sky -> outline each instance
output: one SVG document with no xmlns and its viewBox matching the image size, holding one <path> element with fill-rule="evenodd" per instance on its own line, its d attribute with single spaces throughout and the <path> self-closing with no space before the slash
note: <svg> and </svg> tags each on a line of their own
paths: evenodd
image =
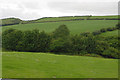
<svg viewBox="0 0 120 80">
<path fill-rule="evenodd" d="M 0 17 L 1 19 L 4 18 L 14 17 L 19 18 L 23 20 L 31 20 L 40 18 L 45 17 L 50 17 L 67 16 L 73 16 L 90 15 L 100 15 L 98 16 L 107 15 L 117 15 L 118 13 L 118 4 L 119 0 L 0 0 Z"/>
</svg>

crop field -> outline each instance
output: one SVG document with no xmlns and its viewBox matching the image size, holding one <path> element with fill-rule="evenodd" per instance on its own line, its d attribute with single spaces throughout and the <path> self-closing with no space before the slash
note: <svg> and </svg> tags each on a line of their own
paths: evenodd
<svg viewBox="0 0 120 80">
<path fill-rule="evenodd" d="M 80 21 L 70 21 L 56 22 L 41 23 L 35 23 L 27 24 L 23 24 L 8 26 L 4 26 L 2 29 L 3 31 L 8 28 L 12 28 L 20 30 L 30 30 L 37 29 L 41 31 L 43 31 L 43 30 L 48 33 L 50 33 L 60 26 L 62 24 L 68 25 L 67 26 L 69 29 L 72 35 L 73 34 L 79 34 L 83 32 L 92 32 L 96 30 L 100 30 L 102 28 L 113 27 L 119 22 L 116 20 L 82 20 Z"/>
<path fill-rule="evenodd" d="M 23 52 L 3 52 L 3 61 L 2 59 L 3 65 L 2 64 L 3 70 L 3 78 L 117 78 L 118 76 L 118 59 L 111 59 L 97 58 L 93 57 L 77 56 L 59 55 L 47 53 L 41 53 Z"/>
</svg>

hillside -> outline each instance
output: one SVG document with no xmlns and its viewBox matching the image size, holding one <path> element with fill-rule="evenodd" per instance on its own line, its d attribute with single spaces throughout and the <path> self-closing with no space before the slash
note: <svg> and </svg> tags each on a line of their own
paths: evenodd
<svg viewBox="0 0 120 80">
<path fill-rule="evenodd" d="M 118 20 L 84 20 L 80 21 L 71 21 L 57 22 L 44 23 L 40 23 L 28 24 L 21 24 L 10 26 L 5 26 L 1 29 L 4 31 L 5 29 L 12 28 L 20 30 L 25 30 L 23 31 L 28 30 L 30 30 L 37 29 L 41 31 L 43 31 L 43 30 L 48 33 L 50 33 L 54 31 L 59 25 L 63 24 L 67 25 L 67 26 L 71 32 L 71 34 L 79 34 L 83 32 L 92 32 L 96 30 L 98 30 L 102 28 L 115 27 L 118 22 Z"/>
<path fill-rule="evenodd" d="M 0 25 L 5 26 L 11 25 L 22 24 L 36 23 L 42 23 L 53 22 L 57 22 L 70 21 L 74 21 L 87 20 L 118 20 L 119 19 L 118 16 L 114 15 L 116 16 L 70 16 L 56 17 L 44 17 L 39 19 L 33 20 L 26 20 L 28 21 L 21 20 L 17 18 L 9 18 L 1 19 L 2 21 L 2 25 L 0 22 Z"/>
<path fill-rule="evenodd" d="M 119 30 L 114 30 L 116 31 L 105 32 L 107 33 L 102 33 L 101 36 L 106 36 L 104 37 L 113 36 L 118 36 L 119 32 Z"/>
<path fill-rule="evenodd" d="M 21 22 L 24 24 L 31 23 L 43 23 L 46 22 L 44 23 L 49 22 L 56 22 L 69 21 L 73 21 L 86 20 L 117 20 L 118 18 L 118 16 L 65 16 L 61 17 L 45 17 L 35 20 L 25 21 Z"/>
<path fill-rule="evenodd" d="M 72 56 L 60 55 L 41 53 L 23 52 L 3 52 L 3 66 L 2 64 L 3 70 L 3 78 L 117 78 L 118 76 L 118 60 L 116 59 L 108 59 L 100 58 L 90 57 L 76 56 Z"/>
<path fill-rule="evenodd" d="M 4 26 L 13 25 L 19 24 L 22 20 L 21 20 L 18 18 L 5 18 L 7 19 L 2 19 L 2 23 L 0 23 L 0 26 Z"/>
</svg>

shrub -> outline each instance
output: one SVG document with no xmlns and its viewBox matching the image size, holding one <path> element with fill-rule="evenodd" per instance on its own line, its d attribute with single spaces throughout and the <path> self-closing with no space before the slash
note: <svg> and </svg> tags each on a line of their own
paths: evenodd
<svg viewBox="0 0 120 80">
<path fill-rule="evenodd" d="M 120 58 L 120 52 L 116 49 L 112 47 L 108 48 L 110 49 L 105 50 L 102 54 L 104 57 L 113 58 Z"/>
<path fill-rule="evenodd" d="M 108 31 L 104 28 L 100 29 L 100 32 L 104 32 Z"/>
<path fill-rule="evenodd" d="M 94 35 L 102 34 L 101 33 L 101 31 L 97 30 L 99 31 L 95 31 L 91 33 Z"/>
<path fill-rule="evenodd" d="M 110 27 L 106 29 L 108 30 L 106 31 L 113 31 L 115 29 L 111 27 Z"/>
<path fill-rule="evenodd" d="M 119 22 L 116 26 L 117 29 L 120 29 L 120 24 Z"/>
<path fill-rule="evenodd" d="M 60 53 L 68 53 L 69 52 L 70 53 L 72 49 L 71 42 L 70 41 L 66 39 L 67 40 L 60 38 L 58 39 L 57 39 L 53 41 L 52 42 L 50 46 L 50 50 L 51 52 Z"/>
<path fill-rule="evenodd" d="M 84 36 L 88 37 L 87 36 L 92 33 L 89 32 L 83 32 L 85 33 L 81 33 L 80 35 Z"/>
</svg>

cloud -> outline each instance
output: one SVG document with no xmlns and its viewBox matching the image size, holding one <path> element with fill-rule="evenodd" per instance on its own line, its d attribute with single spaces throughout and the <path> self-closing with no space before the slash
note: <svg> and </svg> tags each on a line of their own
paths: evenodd
<svg viewBox="0 0 120 80">
<path fill-rule="evenodd" d="M 116 14 L 118 11 L 118 7 L 117 2 L 78 2 L 80 3 L 76 2 L 52 2 L 48 4 L 50 8 L 58 11 L 64 12 L 75 13 L 80 13 L 78 14 L 83 13 L 84 13 L 84 12 L 88 14 L 94 14 L 92 13 L 97 14 Z"/>
<path fill-rule="evenodd" d="M 17 17 L 24 20 L 35 19 L 43 17 L 51 17 L 62 16 L 66 16 L 83 15 L 87 14 L 98 15 L 104 15 L 117 14 L 118 12 L 118 1 L 120 0 L 2 0 L 2 1 L 0 0 L 0 10 L 2 14 L 1 16 L 0 14 L 0 18 L 13 17 Z"/>
</svg>

